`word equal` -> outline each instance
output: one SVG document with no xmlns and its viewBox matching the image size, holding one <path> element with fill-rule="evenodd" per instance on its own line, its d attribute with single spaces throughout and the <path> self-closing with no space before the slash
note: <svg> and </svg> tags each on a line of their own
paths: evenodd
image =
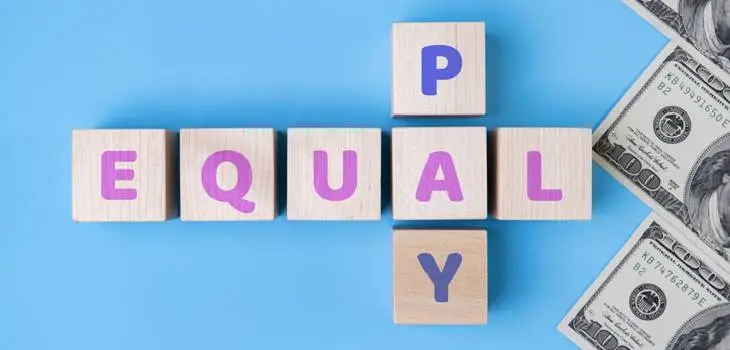
<svg viewBox="0 0 730 350">
<path fill-rule="evenodd" d="M 73 220 L 78 221 L 163 221 L 179 215 L 182 221 L 228 221 L 273 220 L 277 217 L 276 158 L 276 132 L 272 129 L 183 129 L 179 133 L 163 130 L 76 130 L 72 136 Z M 588 220 L 591 216 L 591 129 L 568 128 L 497 128 L 490 137 L 491 175 L 488 175 L 488 137 L 486 127 L 413 127 L 392 129 L 392 207 L 395 220 L 422 220 L 485 219 L 488 215 L 488 183 L 495 185 L 491 190 L 493 216 L 501 220 Z M 482 324 L 487 322 L 486 254 L 487 232 L 481 229 L 393 230 L 393 319 L 398 324 Z M 381 144 L 382 130 L 374 128 L 293 128 L 287 130 L 287 202 L 286 215 L 288 220 L 379 220 L 381 216 L 382 151 Z M 486 114 L 485 23 L 395 23 L 392 30 L 393 116 L 478 116 Z"/>
<path fill-rule="evenodd" d="M 73 213 L 75 221 L 162 221 L 175 216 L 179 197 L 180 219 L 186 221 L 274 220 L 277 214 L 275 130 L 271 129 L 182 129 L 179 135 L 179 154 L 175 153 L 175 134 L 164 130 L 99 130 L 75 131 L 73 135 Z M 395 220 L 485 219 L 488 215 L 487 129 L 483 127 L 415 127 L 392 129 L 392 196 L 393 216 Z M 565 128 L 497 128 L 494 132 L 494 216 L 499 219 L 589 219 L 591 214 L 591 181 L 590 130 Z M 287 131 L 287 220 L 379 220 L 381 216 L 381 129 L 306 129 L 294 128 Z M 175 158 L 179 158 L 179 174 L 176 169 Z"/>
</svg>

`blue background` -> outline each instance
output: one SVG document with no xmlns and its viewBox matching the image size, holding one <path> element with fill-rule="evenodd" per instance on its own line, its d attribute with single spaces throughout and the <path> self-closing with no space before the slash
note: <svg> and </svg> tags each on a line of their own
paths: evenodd
<svg viewBox="0 0 730 350">
<path fill-rule="evenodd" d="M 380 222 L 316 223 L 287 222 L 283 214 L 274 223 L 231 223 L 75 224 L 71 222 L 70 150 L 72 129 L 106 127 L 149 128 L 273 126 L 281 131 L 294 126 L 376 126 L 388 131 L 394 126 L 451 125 L 596 127 L 667 40 L 619 0 L 306 0 L 205 0 L 56 1 L 0 0 L 0 294 L 0 349 L 381 349 L 570 349 L 575 347 L 555 329 L 557 324 L 648 213 L 647 207 L 598 167 L 594 166 L 594 220 L 586 222 L 473 222 L 415 223 L 437 227 L 486 227 L 489 232 L 489 323 L 485 326 L 395 326 L 392 321 L 391 215 L 388 208 Z M 422 119 L 392 120 L 390 116 L 390 31 L 392 22 L 474 20 L 487 22 L 488 117 L 473 119 Z"/>
</svg>

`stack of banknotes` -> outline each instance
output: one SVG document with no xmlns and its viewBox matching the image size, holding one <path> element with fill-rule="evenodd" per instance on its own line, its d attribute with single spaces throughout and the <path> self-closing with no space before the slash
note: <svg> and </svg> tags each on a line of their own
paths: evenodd
<svg viewBox="0 0 730 350">
<path fill-rule="evenodd" d="M 594 132 L 593 153 L 596 162 L 651 207 L 653 211 L 560 323 L 559 330 L 582 349 L 669 349 L 673 350 L 730 349 L 730 0 L 622 0 L 671 40 Z"/>
</svg>

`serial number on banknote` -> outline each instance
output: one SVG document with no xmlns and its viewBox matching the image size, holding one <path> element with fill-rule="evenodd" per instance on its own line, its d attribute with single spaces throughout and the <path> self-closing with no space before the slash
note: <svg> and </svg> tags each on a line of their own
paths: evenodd
<svg viewBox="0 0 730 350">
<path fill-rule="evenodd" d="M 716 105 L 712 105 L 712 101 L 708 101 L 702 95 L 707 95 L 712 96 L 712 92 L 708 91 L 705 87 L 701 85 L 692 78 L 687 78 L 693 80 L 694 86 L 688 84 L 686 80 L 676 75 L 675 73 L 670 72 L 665 75 L 664 80 L 657 85 L 657 89 L 663 94 L 667 96 L 677 89 L 678 92 L 690 100 L 702 110 L 706 112 L 710 118 L 715 119 L 725 129 L 730 122 L 730 119 L 726 119 Z M 704 91 L 696 91 L 698 85 Z"/>
<path fill-rule="evenodd" d="M 676 272 L 669 268 L 663 263 L 647 251 L 644 251 L 641 257 L 644 263 L 638 262 L 634 264 L 633 269 L 640 276 L 644 276 L 648 269 L 657 272 L 672 284 L 676 288 L 688 296 L 691 300 L 696 301 L 698 306 L 703 307 L 707 300 L 696 290 L 685 281 Z"/>
</svg>

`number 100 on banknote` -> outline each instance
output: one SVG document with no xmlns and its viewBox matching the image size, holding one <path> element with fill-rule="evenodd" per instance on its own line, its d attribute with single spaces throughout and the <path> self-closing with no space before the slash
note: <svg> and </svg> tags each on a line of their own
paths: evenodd
<svg viewBox="0 0 730 350">
<path fill-rule="evenodd" d="M 716 75 L 716 67 L 706 67 L 682 48 L 670 43 L 662 51 L 594 133 L 593 153 L 595 161 L 643 200 L 658 214 L 676 226 L 707 254 L 722 263 L 723 272 L 730 274 L 730 170 L 730 86 Z"/>
</svg>

